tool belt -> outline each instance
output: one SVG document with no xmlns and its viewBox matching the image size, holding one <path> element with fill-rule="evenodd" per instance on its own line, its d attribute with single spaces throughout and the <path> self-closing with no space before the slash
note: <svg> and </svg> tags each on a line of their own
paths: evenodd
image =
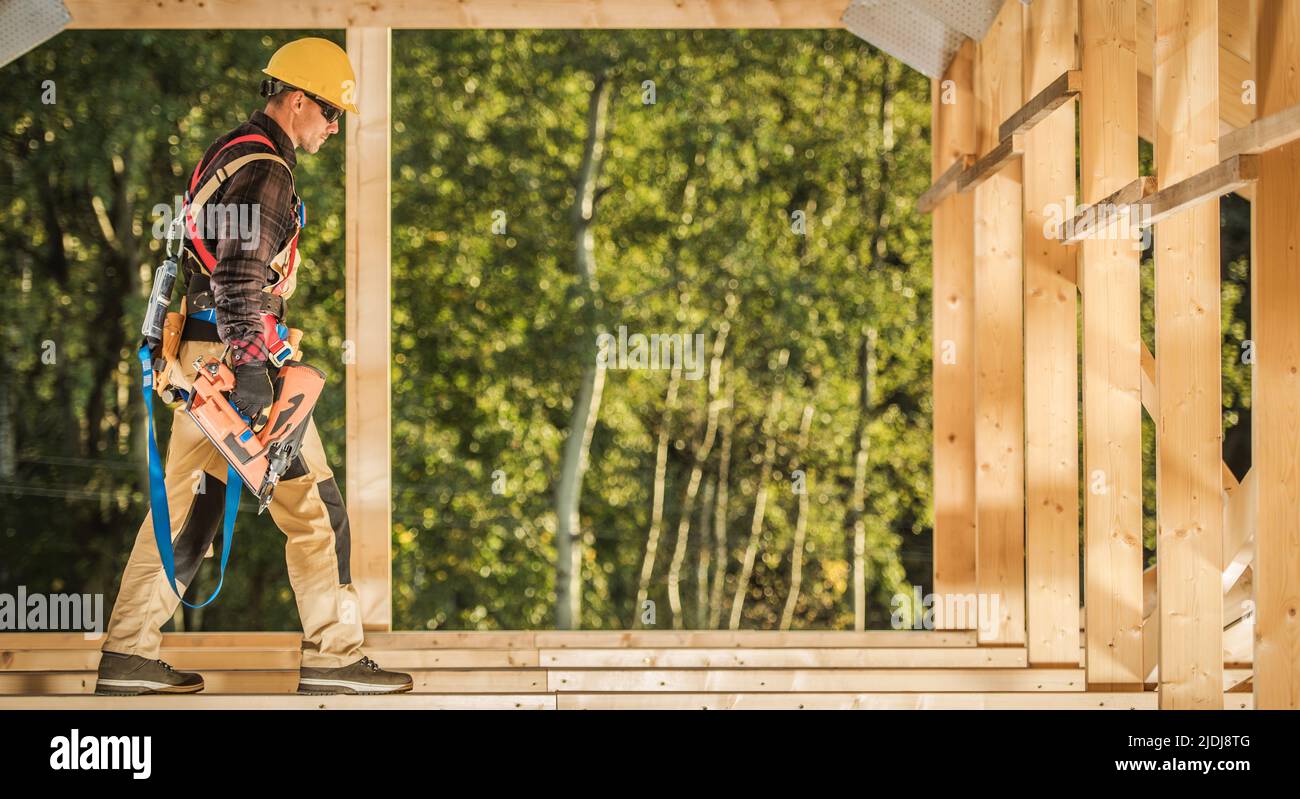
<svg viewBox="0 0 1300 799">
<path fill-rule="evenodd" d="M 190 299 L 196 295 L 188 293 L 182 300 L 180 313 L 167 313 L 164 324 L 164 333 L 155 368 L 154 389 L 168 403 L 178 400 L 174 388 L 188 389 L 192 383 L 192 366 L 182 363 L 179 356 L 182 343 L 186 341 L 221 343 L 215 321 L 215 308 L 194 309 Z M 280 352 L 284 344 L 288 344 L 287 360 L 301 361 L 300 343 L 303 336 L 303 330 L 277 325 L 282 344 L 272 344 L 273 351 Z M 283 303 L 278 296 L 267 294 L 269 298 L 280 302 L 276 303 L 278 310 L 283 311 Z M 202 302 L 202 293 L 210 297 L 210 292 L 201 292 L 199 301 Z M 264 310 L 271 304 L 264 301 Z M 284 362 L 273 360 L 277 366 Z"/>
</svg>

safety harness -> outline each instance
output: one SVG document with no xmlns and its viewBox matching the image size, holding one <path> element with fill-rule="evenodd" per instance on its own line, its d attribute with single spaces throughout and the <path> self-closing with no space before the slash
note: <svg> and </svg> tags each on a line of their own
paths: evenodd
<svg viewBox="0 0 1300 799">
<path fill-rule="evenodd" d="M 215 307 L 210 280 L 218 261 L 205 244 L 196 224 L 206 204 L 221 185 L 243 166 L 258 160 L 273 160 L 290 169 L 287 163 L 276 153 L 274 144 L 262 134 L 237 136 L 224 145 L 207 161 L 197 165 L 190 181 L 182 211 L 185 230 L 181 245 L 182 258 L 186 251 L 199 262 L 200 271 L 187 269 L 188 279 L 186 301 L 189 316 L 186 327 L 194 329 L 187 339 L 217 341 Z M 166 489 L 164 470 L 153 426 L 154 365 L 150 347 L 146 342 L 138 352 L 142 370 L 142 385 L 148 429 L 148 464 L 152 526 L 164 572 L 173 591 L 184 605 L 191 608 L 202 608 L 215 600 L 221 590 L 233 542 L 233 533 L 243 481 L 234 467 L 228 464 L 223 523 L 223 542 L 218 585 L 210 597 L 199 605 L 186 602 L 177 587 L 170 512 Z M 280 278 L 266 289 L 261 307 L 270 360 L 278 366 L 290 359 L 294 351 L 287 341 L 287 329 L 278 321 L 283 315 L 284 299 L 291 295 L 296 285 L 297 249 L 298 236 L 305 221 L 305 207 L 295 191 L 295 230 L 289 241 L 269 264 Z M 257 142 L 272 150 L 242 156 L 221 167 L 199 188 L 200 180 L 220 154 L 229 148 L 247 142 Z M 188 393 L 178 387 L 177 392 L 183 400 L 188 400 Z"/>
<path fill-rule="evenodd" d="M 210 160 L 197 164 L 190 181 L 182 211 L 189 251 L 198 264 L 194 269 L 187 268 L 187 301 L 190 320 L 199 322 L 195 331 L 186 339 L 220 341 L 215 326 L 215 298 L 211 288 L 211 276 L 217 264 L 216 256 L 208 249 L 198 228 L 205 207 L 219 188 L 241 168 L 254 161 L 269 160 L 280 164 L 293 175 L 289 165 L 278 155 L 270 139 L 260 134 L 248 134 L 233 138 L 219 149 Z M 279 279 L 264 288 L 260 306 L 270 362 L 280 367 L 292 357 L 294 351 L 286 339 L 287 331 L 279 323 L 284 311 L 284 300 L 291 296 L 296 286 L 298 260 L 297 241 L 305 222 L 305 205 L 295 192 L 294 231 L 286 244 L 268 264 L 276 273 Z M 223 152 L 232 147 L 249 142 L 265 145 L 271 152 L 256 152 L 241 156 L 216 169 L 206 181 L 201 180 Z"/>
</svg>

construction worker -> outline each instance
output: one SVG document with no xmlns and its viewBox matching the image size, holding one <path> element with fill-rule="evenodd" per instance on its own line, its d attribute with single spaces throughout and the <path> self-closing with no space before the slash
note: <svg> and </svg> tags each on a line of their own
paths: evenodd
<svg viewBox="0 0 1300 799">
<path fill-rule="evenodd" d="M 236 381 L 230 402 L 250 419 L 258 420 L 271 403 L 277 329 L 297 280 L 297 238 L 305 217 L 292 180 L 296 148 L 313 154 L 337 131 L 343 111 L 354 112 L 355 74 L 344 50 L 321 38 L 303 38 L 282 46 L 270 59 L 262 86 L 267 106 L 210 146 L 190 181 L 186 212 L 184 328 L 170 383 L 188 391 L 195 376 L 194 359 L 227 353 Z M 359 599 L 350 577 L 349 519 L 313 421 L 305 433 L 300 454 L 281 478 L 268 509 L 286 538 L 286 562 L 304 633 L 298 689 L 299 693 L 392 693 L 412 690 L 411 675 L 383 670 L 362 653 L 363 634 Z M 103 642 L 96 694 L 193 693 L 205 687 L 201 675 L 177 671 L 159 659 L 163 627 L 180 602 L 163 570 L 150 514 L 139 529 Z M 166 463 L 165 478 L 178 590 L 183 593 L 212 543 L 223 517 L 227 462 L 180 406 L 175 409 Z M 204 217 L 205 206 L 225 210 L 224 220 L 247 219 L 251 210 L 259 224 L 249 226 L 191 225 Z"/>
</svg>

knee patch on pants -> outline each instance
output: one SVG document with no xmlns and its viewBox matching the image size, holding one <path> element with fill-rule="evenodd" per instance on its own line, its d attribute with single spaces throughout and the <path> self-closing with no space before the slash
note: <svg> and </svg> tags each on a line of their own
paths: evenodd
<svg viewBox="0 0 1300 799">
<path fill-rule="evenodd" d="M 340 585 L 351 584 L 350 571 L 350 526 L 345 507 L 335 479 L 331 477 L 317 483 L 317 489 L 327 509 L 330 523 L 334 536 L 335 551 L 338 564 L 339 580 Z"/>
<path fill-rule="evenodd" d="M 187 586 L 191 584 L 208 548 L 213 543 L 224 516 L 225 494 L 226 483 L 208 474 L 203 474 L 203 491 L 196 494 L 180 533 L 173 543 L 176 581 Z"/>
</svg>

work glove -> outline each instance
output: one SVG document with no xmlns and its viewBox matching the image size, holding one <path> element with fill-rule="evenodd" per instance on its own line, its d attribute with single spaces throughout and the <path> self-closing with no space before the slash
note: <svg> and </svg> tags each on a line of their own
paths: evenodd
<svg viewBox="0 0 1300 799">
<path fill-rule="evenodd" d="M 253 427 L 263 423 L 262 413 L 273 401 L 273 389 L 265 362 L 244 362 L 234 368 L 235 386 L 229 395 L 230 402 L 239 411 L 249 418 Z"/>
</svg>

